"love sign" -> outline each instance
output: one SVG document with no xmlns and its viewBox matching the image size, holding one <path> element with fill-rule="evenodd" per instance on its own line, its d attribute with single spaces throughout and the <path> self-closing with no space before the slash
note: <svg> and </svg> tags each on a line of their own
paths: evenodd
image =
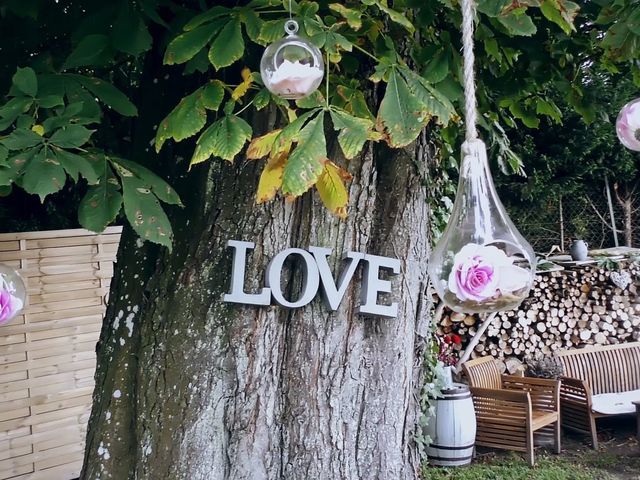
<svg viewBox="0 0 640 480">
<path fill-rule="evenodd" d="M 388 305 L 378 303 L 378 293 L 391 293 L 392 289 L 391 281 L 380 278 L 381 270 L 386 270 L 391 277 L 400 273 L 400 260 L 357 252 L 349 252 L 344 256 L 345 264 L 337 282 L 330 269 L 327 258 L 331 253 L 331 249 L 311 246 L 306 250 L 298 248 L 289 248 L 277 254 L 269 263 L 265 272 L 265 287 L 256 293 L 244 292 L 246 265 L 248 251 L 256 248 L 253 242 L 230 240 L 226 245 L 234 249 L 230 293 L 224 295 L 224 302 L 254 305 L 269 305 L 273 302 L 287 308 L 300 308 L 310 303 L 316 296 L 321 286 L 324 300 L 331 312 L 337 310 L 359 265 L 363 265 L 363 272 L 361 290 L 361 303 L 356 313 L 392 318 L 397 317 L 398 305 L 396 301 Z M 297 300 L 286 299 L 282 291 L 281 280 L 283 267 L 286 260 L 294 255 L 302 259 L 303 273 L 302 287 Z"/>
</svg>

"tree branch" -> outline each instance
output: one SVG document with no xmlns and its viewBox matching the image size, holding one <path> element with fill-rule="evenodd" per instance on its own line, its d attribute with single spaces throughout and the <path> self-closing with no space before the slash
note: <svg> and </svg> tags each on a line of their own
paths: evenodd
<svg viewBox="0 0 640 480">
<path fill-rule="evenodd" d="M 601 214 L 590 198 L 585 199 L 591 207 L 599 218 L 602 223 L 609 229 L 618 233 L 622 233 L 625 231 L 616 228 L 606 221 L 606 219 Z"/>
</svg>

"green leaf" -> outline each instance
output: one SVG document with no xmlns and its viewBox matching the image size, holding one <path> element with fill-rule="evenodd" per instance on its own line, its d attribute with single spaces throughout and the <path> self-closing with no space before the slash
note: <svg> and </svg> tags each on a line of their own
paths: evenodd
<svg viewBox="0 0 640 480">
<path fill-rule="evenodd" d="M 399 76 L 395 68 L 390 74 L 387 88 L 379 109 L 377 121 L 377 130 L 387 133 L 389 145 L 395 148 L 406 146 L 416 139 L 429 118 L 423 110 L 423 106 L 411 92 L 403 78 Z"/>
<path fill-rule="evenodd" d="M 74 181 L 78 181 L 80 175 L 86 179 L 90 185 L 97 184 L 99 180 L 99 178 L 92 164 L 84 157 L 62 149 L 54 148 L 57 159 L 67 173 Z"/>
<path fill-rule="evenodd" d="M 507 29 L 512 35 L 527 36 L 533 36 L 537 31 L 537 29 L 531 18 L 525 14 L 516 15 L 516 14 L 511 13 L 504 16 L 499 16 L 498 19 Z"/>
<path fill-rule="evenodd" d="M 315 184 L 322 173 L 324 165 L 327 160 L 326 143 L 324 128 L 324 112 L 321 112 L 300 131 L 298 143 L 285 166 L 282 187 L 282 191 L 285 195 L 296 197 L 304 193 Z"/>
<path fill-rule="evenodd" d="M 627 19 L 626 23 L 629 30 L 636 35 L 640 35 L 640 6 L 631 13 Z"/>
<path fill-rule="evenodd" d="M 567 35 L 576 30 L 573 24 L 573 18 L 577 13 L 577 8 L 572 12 L 568 12 L 563 5 L 561 5 L 559 0 L 542 0 L 540 7 L 541 11 L 546 18 L 560 26 Z"/>
<path fill-rule="evenodd" d="M 155 141 L 156 145 L 156 151 L 159 152 L 166 140 L 172 138 L 176 141 L 181 141 L 196 134 L 203 128 L 206 123 L 206 111 L 201 99 L 201 88 L 193 93 L 182 99 L 170 114 L 162 121 L 158 127 Z"/>
<path fill-rule="evenodd" d="M 362 149 L 369 136 L 369 132 L 373 129 L 374 124 L 371 120 L 352 116 L 345 112 L 335 110 L 331 110 L 331 116 L 334 127 L 334 129 L 339 131 L 338 140 L 346 159 L 353 159 Z"/>
<path fill-rule="evenodd" d="M 174 39 L 167 47 L 164 58 L 164 63 L 169 65 L 185 63 L 196 55 L 202 49 L 208 44 L 211 39 L 221 28 L 223 22 L 219 21 L 214 23 L 201 26 L 193 30 L 183 33 Z"/>
<path fill-rule="evenodd" d="M 212 20 L 221 17 L 229 15 L 229 9 L 225 7 L 219 6 L 215 6 L 205 12 L 195 16 L 185 25 L 184 30 L 187 31 L 191 31 L 200 26 L 211 21 Z"/>
<path fill-rule="evenodd" d="M 392 9 L 388 7 L 380 1 L 375 2 L 379 9 L 386 13 L 392 21 L 402 26 L 406 29 L 411 33 L 415 32 L 415 27 L 407 17 L 406 14 Z"/>
<path fill-rule="evenodd" d="M 6 162 L 8 158 L 9 150 L 5 147 L 1 145 L 0 146 L 0 167 L 5 166 L 6 166 Z"/>
<path fill-rule="evenodd" d="M 29 193 L 39 195 L 42 202 L 47 195 L 57 192 L 62 189 L 66 181 L 66 174 L 52 149 L 45 146 L 33 158 L 26 166 L 22 179 L 21 185 L 23 189 Z"/>
<path fill-rule="evenodd" d="M 0 168 L 0 185 L 10 185 L 21 175 L 28 164 L 41 149 L 42 147 L 38 146 L 20 152 L 10 157 L 6 162 L 3 167 Z"/>
<path fill-rule="evenodd" d="M 439 124 L 445 126 L 455 117 L 455 108 L 448 98 L 425 79 L 413 71 L 407 68 L 403 68 L 402 73 L 412 94 L 416 96 L 425 108 L 425 113 L 429 115 L 437 118 Z"/>
<path fill-rule="evenodd" d="M 122 205 L 122 196 L 118 190 L 119 184 L 103 155 L 102 158 L 103 168 L 98 184 L 89 188 L 86 195 L 81 201 L 78 208 L 78 216 L 80 224 L 85 228 L 94 232 L 102 232 L 116 217 Z"/>
<path fill-rule="evenodd" d="M 74 109 L 78 110 L 72 117 L 76 123 L 81 123 L 85 124 L 99 122 L 102 114 L 102 110 L 94 95 L 84 88 L 77 81 L 69 80 L 67 83 L 67 89 L 66 96 L 70 105 L 74 105 Z M 65 110 L 65 117 L 70 114 Z"/>
<path fill-rule="evenodd" d="M 102 102 L 120 114 L 126 116 L 137 116 L 137 108 L 122 91 L 111 84 L 95 77 L 87 77 L 80 75 L 68 75 L 76 80 L 84 87 L 92 93 Z"/>
<path fill-rule="evenodd" d="M 359 30 L 362 26 L 362 13 L 361 11 L 350 8 L 338 3 L 334 3 L 329 5 L 330 9 L 340 14 L 346 20 L 348 25 L 354 30 Z"/>
<path fill-rule="evenodd" d="M 95 130 L 90 130 L 81 125 L 72 124 L 55 131 L 51 137 L 50 142 L 55 145 L 62 148 L 77 148 L 83 146 L 89 139 L 92 134 Z"/>
<path fill-rule="evenodd" d="M 483 13 L 491 17 L 497 17 L 507 6 L 511 4 L 511 0 L 479 0 L 477 3 L 477 7 L 478 11 Z"/>
<path fill-rule="evenodd" d="M 175 205 L 183 206 L 179 196 L 175 190 L 164 180 L 150 170 L 135 162 L 116 157 L 112 157 L 112 161 L 133 174 L 148 188 L 152 190 L 155 196 L 165 203 Z"/>
<path fill-rule="evenodd" d="M 215 122 L 203 132 L 197 142 L 195 151 L 190 163 L 190 166 L 203 162 L 213 156 L 222 158 L 231 162 L 236 155 L 240 152 L 247 141 L 251 139 L 252 133 L 251 127 L 245 120 L 233 115 L 228 115 Z"/>
<path fill-rule="evenodd" d="M 85 66 L 96 65 L 100 65 L 104 64 L 104 53 L 107 49 L 109 44 L 109 40 L 107 36 L 102 34 L 89 35 L 83 38 L 76 47 L 74 51 L 68 56 L 64 64 L 63 69 L 67 69 Z"/>
<path fill-rule="evenodd" d="M 548 101 L 539 97 L 536 102 L 536 113 L 546 115 L 553 119 L 556 123 L 560 123 L 562 119 L 562 113 L 556 104 L 552 101 Z"/>
<path fill-rule="evenodd" d="M 266 45 L 274 42 L 280 39 L 284 36 L 284 30 L 285 20 L 281 19 L 282 20 L 275 20 L 267 21 L 263 22 L 261 29 L 260 35 L 259 37 L 261 44 Z"/>
<path fill-rule="evenodd" d="M 16 129 L 9 135 L 2 140 L 0 140 L 0 143 L 10 150 L 20 150 L 37 145 L 43 142 L 43 137 L 32 131 L 27 129 Z"/>
<path fill-rule="evenodd" d="M 269 103 L 271 99 L 271 94 L 268 89 L 264 88 L 258 92 L 254 97 L 253 104 L 257 111 L 259 111 L 266 107 Z"/>
<path fill-rule="evenodd" d="M 425 69 L 425 78 L 432 83 L 438 83 L 446 77 L 449 71 L 449 56 L 448 51 L 444 49 L 440 49 L 428 63 Z"/>
<path fill-rule="evenodd" d="M 64 100 L 62 95 L 58 95 L 52 94 L 54 95 L 48 95 L 40 97 L 37 100 L 38 105 L 43 108 L 51 108 L 64 105 Z"/>
<path fill-rule="evenodd" d="M 121 176 L 123 192 L 124 211 L 129 222 L 138 235 L 145 240 L 160 244 L 172 249 L 173 236 L 170 222 L 167 216 L 153 192 L 139 179 L 135 177 Z"/>
<path fill-rule="evenodd" d="M 0 116 L 8 122 L 7 126 L 14 122 L 19 115 L 28 111 L 33 103 L 33 99 L 26 97 L 15 97 L 8 101 L 5 105 L 0 108 Z M 1 128 L 2 131 L 5 128 Z"/>
<path fill-rule="evenodd" d="M 209 59 L 212 65 L 218 70 L 232 64 L 242 57 L 245 48 L 239 19 L 234 18 L 225 25 L 220 33 L 213 42 L 209 50 Z"/>
<path fill-rule="evenodd" d="M 253 10 L 249 8 L 245 8 L 241 10 L 240 19 L 244 23 L 246 32 L 249 38 L 256 43 L 260 43 L 260 35 L 262 27 L 263 21 L 257 13 Z"/>
<path fill-rule="evenodd" d="M 145 23 L 139 14 L 129 7 L 127 8 L 122 8 L 120 14 L 113 25 L 112 34 L 112 43 L 115 49 L 136 57 L 150 49 L 152 45 L 152 38 Z"/>
<path fill-rule="evenodd" d="M 33 69 L 29 67 L 23 68 L 18 68 L 12 79 L 12 82 L 15 87 L 23 93 L 31 97 L 35 97 L 37 93 L 38 89 L 38 83 L 36 75 Z"/>
<path fill-rule="evenodd" d="M 224 97 L 224 84 L 218 80 L 213 80 L 200 89 L 200 102 L 206 109 L 210 110 L 217 111 L 221 104 Z"/>
</svg>

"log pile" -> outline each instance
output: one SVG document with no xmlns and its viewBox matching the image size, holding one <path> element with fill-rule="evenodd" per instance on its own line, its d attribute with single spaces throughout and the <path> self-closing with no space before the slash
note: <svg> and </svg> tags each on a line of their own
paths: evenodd
<svg viewBox="0 0 640 480">
<path fill-rule="evenodd" d="M 490 355 L 506 361 L 505 368 L 512 374 L 520 368 L 521 359 L 542 353 L 547 355 L 558 349 L 576 348 L 588 344 L 613 344 L 640 339 L 640 265 L 629 261 L 619 263 L 619 271 L 609 270 L 594 264 L 546 273 L 538 274 L 530 295 L 517 310 L 499 313 L 481 338 L 471 357 Z M 462 351 L 483 321 L 476 315 L 468 315 L 445 310 L 437 328 L 437 334 L 457 333 L 462 339 Z"/>
</svg>

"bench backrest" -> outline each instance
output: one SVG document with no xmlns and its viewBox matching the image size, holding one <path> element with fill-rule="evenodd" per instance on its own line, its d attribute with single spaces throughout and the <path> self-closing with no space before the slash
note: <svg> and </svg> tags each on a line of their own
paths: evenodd
<svg viewBox="0 0 640 480">
<path fill-rule="evenodd" d="M 582 349 L 556 351 L 556 355 L 564 367 L 564 375 L 570 377 L 577 378 L 588 382 L 593 394 L 608 393 L 615 393 L 632 390 L 640 389 L 640 341 L 614 345 L 586 347 Z"/>
</svg>

